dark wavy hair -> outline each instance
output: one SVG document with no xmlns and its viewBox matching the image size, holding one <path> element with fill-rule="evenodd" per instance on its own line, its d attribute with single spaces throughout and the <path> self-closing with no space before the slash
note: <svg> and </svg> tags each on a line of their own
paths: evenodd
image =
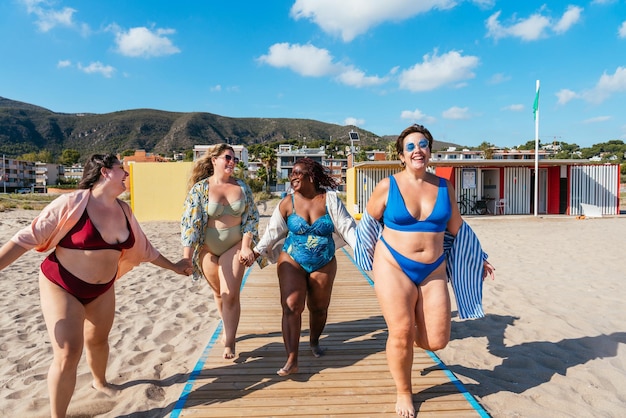
<svg viewBox="0 0 626 418">
<path fill-rule="evenodd" d="M 108 154 L 94 154 L 90 156 L 84 165 L 82 178 L 78 184 L 78 189 L 91 189 L 100 178 L 101 176 L 101 169 L 106 168 L 111 169 L 115 164 L 119 164 L 120 162 L 116 155 L 110 153 Z"/>
<path fill-rule="evenodd" d="M 427 128 L 422 125 L 417 124 L 413 124 L 402 131 L 402 132 L 397 139 L 396 144 L 396 150 L 399 155 L 403 153 L 404 149 L 404 139 L 409 135 L 413 133 L 419 133 L 423 135 L 428 140 L 429 144 L 429 150 L 432 152 L 433 137 Z"/>
<path fill-rule="evenodd" d="M 294 167 L 297 165 L 301 167 L 304 175 L 309 177 L 313 180 L 316 190 L 320 191 L 324 189 L 329 189 L 336 190 L 338 186 L 338 181 L 330 175 L 330 170 L 314 160 L 307 157 L 306 157 L 295 160 Z"/>
</svg>

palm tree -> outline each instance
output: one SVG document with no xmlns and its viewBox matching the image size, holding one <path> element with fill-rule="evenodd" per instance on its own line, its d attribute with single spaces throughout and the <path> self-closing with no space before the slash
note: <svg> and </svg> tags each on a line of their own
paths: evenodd
<svg viewBox="0 0 626 418">
<path fill-rule="evenodd" d="M 266 192 L 269 193 L 270 191 L 270 183 L 273 176 L 274 168 L 276 164 L 276 154 L 274 149 L 269 147 L 263 147 L 259 154 L 260 161 L 262 162 L 265 168 L 265 178 Z"/>
<path fill-rule="evenodd" d="M 385 157 L 387 161 L 393 161 L 398 159 L 398 155 L 396 150 L 395 143 L 392 142 L 387 145 L 386 149 L 386 153 Z"/>
</svg>

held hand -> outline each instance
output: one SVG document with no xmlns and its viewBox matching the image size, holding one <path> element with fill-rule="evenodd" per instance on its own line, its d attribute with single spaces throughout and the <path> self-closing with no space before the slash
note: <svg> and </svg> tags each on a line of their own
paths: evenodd
<svg viewBox="0 0 626 418">
<path fill-rule="evenodd" d="M 490 276 L 492 280 L 495 280 L 495 267 L 492 265 L 486 260 L 484 260 L 483 280 Z"/>
<path fill-rule="evenodd" d="M 251 248 L 242 248 L 239 254 L 239 262 L 245 266 L 247 267 L 251 266 L 255 259 L 254 253 Z"/>
<path fill-rule="evenodd" d="M 191 275 L 193 272 L 193 265 L 191 259 L 185 258 L 183 258 L 175 264 L 177 273 L 180 274 L 187 276 Z"/>
</svg>

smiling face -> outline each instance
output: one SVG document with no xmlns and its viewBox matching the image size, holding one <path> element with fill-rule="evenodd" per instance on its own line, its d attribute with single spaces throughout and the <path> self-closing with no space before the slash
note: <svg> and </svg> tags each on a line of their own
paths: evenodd
<svg viewBox="0 0 626 418">
<path fill-rule="evenodd" d="M 122 164 L 118 161 L 114 162 L 110 168 L 102 168 L 102 174 L 105 179 L 113 185 L 119 185 L 123 189 L 122 191 L 126 190 L 126 186 L 124 182 L 129 175 L 129 174 L 124 168 Z"/>
<path fill-rule="evenodd" d="M 403 161 L 407 167 L 412 167 L 417 169 L 425 167 L 428 163 L 430 156 L 430 147 L 428 139 L 421 133 L 410 133 L 404 138 L 403 145 L 403 150 L 400 156 L 401 161 Z"/>
<path fill-rule="evenodd" d="M 289 178 L 292 189 L 298 191 L 304 182 L 310 182 L 310 175 L 305 171 L 305 167 L 296 163 L 293 168 Z"/>
<path fill-rule="evenodd" d="M 233 150 L 227 149 L 218 156 L 213 158 L 213 165 L 217 172 L 221 171 L 230 175 L 233 174 L 235 167 L 239 161 L 235 156 Z"/>
</svg>

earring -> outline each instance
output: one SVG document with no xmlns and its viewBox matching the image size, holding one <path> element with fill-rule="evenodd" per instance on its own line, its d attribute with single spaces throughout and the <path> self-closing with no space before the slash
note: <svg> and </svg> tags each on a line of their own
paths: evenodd
<svg viewBox="0 0 626 418">
<path fill-rule="evenodd" d="M 405 167 L 405 162 L 402 160 L 400 160 L 400 163 L 401 167 Z"/>
</svg>

